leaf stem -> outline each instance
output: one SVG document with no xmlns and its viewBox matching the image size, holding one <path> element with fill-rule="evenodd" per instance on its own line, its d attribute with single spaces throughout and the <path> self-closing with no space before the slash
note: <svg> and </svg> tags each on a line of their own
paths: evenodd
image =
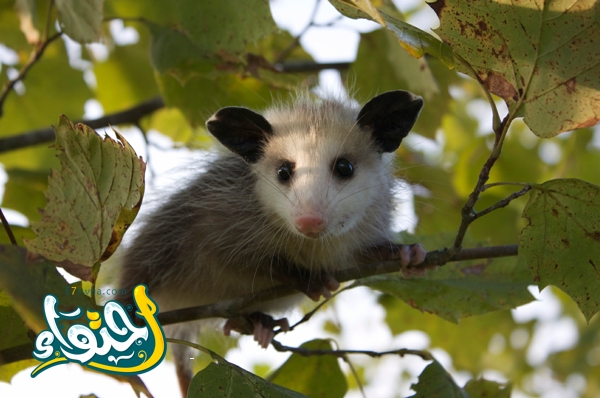
<svg viewBox="0 0 600 398">
<path fill-rule="evenodd" d="M 513 186 L 521 186 L 525 187 L 529 186 L 534 187 L 536 184 L 525 182 L 494 182 L 496 183 L 492 183 L 484 185 L 483 190 L 484 191 L 485 191 L 490 188 L 497 186 L 504 186 L 508 185 Z"/>
<path fill-rule="evenodd" d="M 18 246 L 17 242 L 8 222 L 1 208 L 0 209 L 0 220 L 2 223 L 12 245 L 17 246 Z"/>
<path fill-rule="evenodd" d="M 472 77 L 474 77 L 480 85 L 483 90 L 490 105 L 493 115 L 493 128 L 494 132 L 498 135 L 501 129 L 501 122 L 498 111 L 492 96 L 489 90 L 477 73 L 469 63 L 463 58 L 459 55 L 455 53 L 454 55 L 459 64 L 469 71 Z"/>
</svg>

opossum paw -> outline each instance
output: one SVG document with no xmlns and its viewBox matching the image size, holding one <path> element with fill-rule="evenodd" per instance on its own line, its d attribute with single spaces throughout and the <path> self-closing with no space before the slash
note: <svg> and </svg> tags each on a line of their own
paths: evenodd
<svg viewBox="0 0 600 398">
<path fill-rule="evenodd" d="M 275 319 L 270 316 L 263 313 L 258 312 L 251 314 L 250 319 L 254 325 L 254 339 L 261 347 L 266 348 L 268 347 L 275 335 L 275 328 L 278 327 L 282 331 L 288 331 L 290 327 L 287 318 Z"/>
<path fill-rule="evenodd" d="M 280 328 L 276 331 L 288 331 L 290 327 L 287 318 L 275 319 L 270 316 L 259 312 L 255 312 L 246 319 L 252 323 L 253 330 L 251 333 L 244 323 L 237 320 L 231 319 L 226 322 L 223 328 L 223 331 L 226 336 L 230 335 L 231 331 L 236 331 L 243 334 L 254 334 L 254 340 L 258 342 L 261 347 L 267 348 L 271 342 L 276 332 L 275 328 Z"/>
<path fill-rule="evenodd" d="M 315 281 L 311 281 L 305 293 L 310 299 L 316 302 L 320 300 L 321 296 L 329 300 L 332 296 L 331 292 L 338 290 L 341 284 L 332 276 L 328 274 L 324 274 L 321 280 Z"/>
<path fill-rule="evenodd" d="M 391 253 L 391 259 L 400 260 L 401 266 L 400 270 L 404 278 L 410 278 L 416 276 L 423 276 L 428 269 L 437 268 L 435 267 L 412 267 L 424 262 L 427 253 L 423 247 L 419 244 L 413 244 L 411 245 L 399 245 L 396 250 Z"/>
</svg>

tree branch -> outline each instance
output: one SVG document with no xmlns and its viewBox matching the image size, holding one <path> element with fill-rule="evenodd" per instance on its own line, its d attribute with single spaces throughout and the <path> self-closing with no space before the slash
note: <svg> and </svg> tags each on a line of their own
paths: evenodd
<svg viewBox="0 0 600 398">
<path fill-rule="evenodd" d="M 279 342 L 275 340 L 272 340 L 271 344 L 278 352 L 290 352 L 305 356 L 322 356 L 327 355 L 342 358 L 350 354 L 360 354 L 367 355 L 373 358 L 378 358 L 385 355 L 398 355 L 402 357 L 406 355 L 415 355 L 420 357 L 424 360 L 429 361 L 434 359 L 430 353 L 426 351 L 409 349 L 402 349 L 380 352 L 365 350 L 316 350 L 297 347 L 284 346 Z"/>
<path fill-rule="evenodd" d="M 275 69 L 281 72 L 293 73 L 294 72 L 316 72 L 328 69 L 345 70 L 350 68 L 351 62 L 318 63 L 311 61 L 290 61 L 283 63 L 277 63 L 274 65 Z"/>
<path fill-rule="evenodd" d="M 449 256 L 460 250 L 464 237 L 469 226 L 477 217 L 474 211 L 474 207 L 484 189 L 484 187 L 489 178 L 490 172 L 493 166 L 499 157 L 499 148 L 501 148 L 502 144 L 510 123 L 509 115 L 507 115 L 501 123 L 501 127 L 500 131 L 496 132 L 496 137 L 493 150 L 480 172 L 476 185 L 465 204 L 461 210 L 462 220 L 453 245 L 449 252 Z"/>
<path fill-rule="evenodd" d="M 156 97 L 124 111 L 104 116 L 100 118 L 92 120 L 83 120 L 77 121 L 87 125 L 94 129 L 98 129 L 109 125 L 130 124 L 137 124 L 141 118 L 165 106 L 161 97 Z M 12 150 L 54 141 L 55 136 L 53 128 L 45 128 L 34 131 L 20 134 L 0 139 L 0 153 Z"/>
<path fill-rule="evenodd" d="M 3 104 L 8 94 L 12 90 L 16 83 L 24 79 L 26 75 L 33 65 L 40 59 L 48 45 L 61 36 L 63 32 L 59 32 L 49 38 L 45 41 L 40 42 L 34 49 L 29 59 L 23 66 L 15 78 L 7 81 L 4 85 L 2 90 L 0 93 L 0 118 L 3 114 Z"/>
<path fill-rule="evenodd" d="M 166 325 L 208 318 L 233 318 L 238 316 L 242 310 L 248 307 L 298 293 L 295 289 L 289 286 L 280 285 L 248 295 L 212 304 L 175 310 L 158 314 L 158 319 L 161 325 Z M 413 267 L 422 268 L 438 265 L 442 265 L 449 261 L 458 261 L 476 259 L 484 259 L 509 256 L 514 256 L 518 254 L 518 245 L 502 246 L 464 249 L 454 255 L 447 261 L 448 249 L 445 249 L 429 252 L 424 262 Z M 333 277 L 340 282 L 344 282 L 387 273 L 398 272 L 400 269 L 398 261 L 385 261 L 365 265 L 358 268 L 353 268 L 335 272 Z"/>
</svg>

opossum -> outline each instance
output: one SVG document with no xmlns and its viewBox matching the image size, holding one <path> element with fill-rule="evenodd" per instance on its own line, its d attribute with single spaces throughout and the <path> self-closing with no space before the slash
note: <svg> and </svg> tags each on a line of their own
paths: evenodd
<svg viewBox="0 0 600 398">
<path fill-rule="evenodd" d="M 280 284 L 290 284 L 316 301 L 340 286 L 331 272 L 379 260 L 399 259 L 399 268 L 424 261 L 425 251 L 420 245 L 405 246 L 393 243 L 390 225 L 393 210 L 392 189 L 394 182 L 391 166 L 393 154 L 414 124 L 423 105 L 421 98 L 405 91 L 391 91 L 375 97 L 360 108 L 351 100 L 325 99 L 313 100 L 308 93 L 300 94 L 289 104 L 280 104 L 260 114 L 244 107 L 226 107 L 215 113 L 206 123 L 207 129 L 229 151 L 216 159 L 190 184 L 177 192 L 147 219 L 140 232 L 124 255 L 119 284 L 129 292 L 137 284 L 144 283 L 162 311 L 212 303 L 247 294 Z M 251 316 L 255 329 L 255 338 L 264 348 L 271 342 L 275 324 L 285 329 L 286 321 L 275 322 L 267 316 Z M 192 375 L 189 354 L 183 349 L 174 347 L 174 355 L 181 388 L 185 395 Z M 198 329 L 183 323 L 174 333 L 176 337 L 192 340 L 197 337 Z M 289 299 L 255 309 L 263 312 L 291 305 Z M 227 335 L 237 325 L 229 321 L 223 328 Z"/>
</svg>

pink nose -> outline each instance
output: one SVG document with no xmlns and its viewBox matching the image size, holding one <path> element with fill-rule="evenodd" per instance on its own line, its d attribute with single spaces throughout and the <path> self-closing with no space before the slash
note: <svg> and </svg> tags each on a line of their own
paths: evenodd
<svg viewBox="0 0 600 398">
<path fill-rule="evenodd" d="M 325 230 L 326 226 L 326 220 L 322 217 L 318 215 L 308 213 L 310 214 L 303 214 L 296 217 L 295 222 L 295 226 L 299 232 L 309 237 L 314 237 L 319 233 Z"/>
</svg>

